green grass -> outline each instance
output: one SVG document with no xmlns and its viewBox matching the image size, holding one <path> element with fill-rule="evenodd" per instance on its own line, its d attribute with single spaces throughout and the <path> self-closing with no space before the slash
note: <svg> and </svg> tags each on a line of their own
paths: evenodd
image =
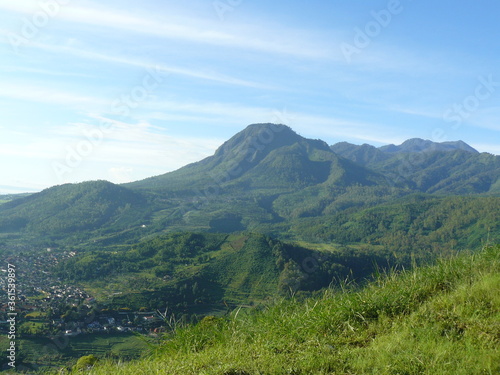
<svg viewBox="0 0 500 375">
<path fill-rule="evenodd" d="M 498 374 L 500 368 L 500 246 L 485 249 L 479 254 L 458 256 L 452 259 L 439 261 L 437 265 L 385 276 L 361 290 L 328 290 L 322 297 L 301 302 L 296 300 L 281 300 L 262 311 L 236 310 L 230 318 L 206 318 L 196 326 L 179 329 L 150 357 L 124 364 L 102 361 L 89 374 L 211 374 L 215 375 L 276 374 L 465 374 Z"/>
</svg>

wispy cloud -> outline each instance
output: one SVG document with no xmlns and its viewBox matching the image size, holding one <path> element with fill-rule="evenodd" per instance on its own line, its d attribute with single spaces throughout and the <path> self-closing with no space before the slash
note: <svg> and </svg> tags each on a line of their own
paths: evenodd
<svg viewBox="0 0 500 375">
<path fill-rule="evenodd" d="M 133 14 L 120 10 L 93 5 L 80 6 L 73 3 L 62 7 L 56 19 L 70 22 L 84 24 L 110 29 L 119 30 L 177 40 L 212 45 L 255 50 L 275 54 L 284 54 L 307 58 L 330 57 L 332 48 L 321 46 L 312 38 L 308 39 L 298 30 L 284 30 L 275 34 L 261 33 L 262 27 L 258 28 L 254 26 L 239 27 L 228 32 L 217 30 L 207 22 L 198 18 L 166 15 L 145 14 L 141 15 Z M 26 14 L 32 14 L 38 10 L 37 1 L 11 2 L 7 0 L 0 0 L 0 8 Z"/>
<path fill-rule="evenodd" d="M 373 142 L 381 144 L 396 143 L 402 140 L 402 137 L 394 136 L 391 128 L 380 124 L 347 119 L 334 116 L 318 116 L 300 113 L 291 113 L 290 116 L 295 124 L 294 128 L 308 135 L 316 137 L 317 136 L 327 138 L 324 140 L 332 140 L 336 142 L 343 140 L 348 140 L 352 142 Z"/>
<path fill-rule="evenodd" d="M 413 107 L 406 107 L 395 105 L 390 105 L 385 108 L 390 111 L 395 112 L 423 117 L 442 120 L 444 111 L 440 111 L 430 108 L 422 108 L 417 106 Z"/>
<path fill-rule="evenodd" d="M 148 107 L 157 111 L 155 115 L 157 119 L 163 119 L 171 113 L 181 113 L 189 115 L 196 114 L 206 116 L 213 116 L 217 118 L 224 118 L 233 123 L 235 118 L 244 119 L 254 119 L 254 122 L 258 122 L 261 120 L 271 119 L 273 108 L 269 107 L 264 107 L 244 105 L 236 103 L 220 102 L 214 102 L 162 100 L 158 100 L 157 102 L 148 104 Z"/>
<path fill-rule="evenodd" d="M 150 163 L 151 166 L 156 166 L 173 163 L 179 168 L 179 159 L 187 158 L 191 161 L 195 161 L 212 153 L 222 143 L 221 139 L 190 136 L 175 137 L 170 135 L 163 129 L 146 122 L 130 123 L 120 121 L 93 114 L 92 118 L 99 124 L 105 122 L 111 125 L 103 132 L 98 125 L 91 125 L 87 123 L 76 123 L 52 129 L 52 133 L 65 136 L 70 142 L 80 142 L 86 139 L 86 134 L 100 130 L 102 139 L 98 149 L 108 150 L 105 157 L 100 156 L 99 160 L 117 161 L 126 160 L 132 164 Z M 159 159 L 155 158 L 160 155 L 164 156 Z"/>
<path fill-rule="evenodd" d="M 85 49 L 66 46 L 45 44 L 43 43 L 33 43 L 33 46 L 53 53 L 64 54 L 68 54 L 86 59 L 131 66 L 143 69 L 153 69 L 165 73 L 212 81 L 230 85 L 241 86 L 265 89 L 276 89 L 270 85 L 254 82 L 218 73 L 217 72 L 197 69 L 190 69 L 183 67 L 168 65 L 161 63 L 148 62 L 139 60 L 132 58 L 126 58 L 98 52 L 92 51 Z"/>
<path fill-rule="evenodd" d="M 38 188 L 33 186 L 28 187 L 24 186 L 1 185 L 0 185 L 0 194 L 11 194 L 28 193 L 32 193 L 37 192 L 43 189 L 43 185 Z M 29 185 L 29 182 L 26 182 L 27 185 Z"/>
<path fill-rule="evenodd" d="M 107 101 L 91 96 L 87 96 L 55 88 L 51 88 L 41 85 L 4 82 L 0 87 L 0 97 L 40 103 L 70 106 L 81 109 L 85 108 L 105 105 Z"/>
</svg>

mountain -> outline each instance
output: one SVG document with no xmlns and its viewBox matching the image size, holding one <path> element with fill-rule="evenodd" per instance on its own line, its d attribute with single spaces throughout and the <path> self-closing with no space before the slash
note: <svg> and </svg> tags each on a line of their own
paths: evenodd
<svg viewBox="0 0 500 375">
<path fill-rule="evenodd" d="M 254 124 L 241 131 L 218 148 L 214 155 L 173 172 L 124 185 L 129 188 L 156 191 L 184 192 L 216 185 L 219 189 L 224 188 L 245 190 L 260 189 L 296 189 L 327 182 L 338 184 L 373 184 L 382 179 L 373 172 L 351 163 L 347 160 L 336 155 L 324 141 L 303 138 L 287 126 L 271 124 Z"/>
<path fill-rule="evenodd" d="M 437 143 L 432 141 L 415 138 L 406 141 L 398 146 L 390 145 L 377 148 L 365 144 L 359 146 L 344 142 L 333 145 L 331 149 L 338 154 L 348 159 L 384 175 L 391 180 L 406 184 L 411 188 L 422 192 L 446 194 L 495 193 L 500 191 L 500 156 L 479 152 L 462 141 Z"/>
<path fill-rule="evenodd" d="M 123 187 L 104 181 L 94 181 L 78 184 L 67 184 L 53 187 L 26 197 L 16 199 L 0 205 L 0 233 L 25 231 L 39 233 L 49 233 L 53 235 L 70 234 L 98 229 L 104 226 L 119 228 L 127 225 L 131 222 L 141 218 L 140 213 L 145 205 L 145 199 L 137 193 Z"/>
<path fill-rule="evenodd" d="M 392 144 L 376 148 L 376 147 L 367 144 L 357 145 L 346 142 L 339 142 L 330 147 L 336 153 L 360 164 L 364 165 L 389 159 L 396 154 L 404 154 L 425 152 L 450 151 L 455 151 L 459 150 L 474 154 L 478 154 L 479 152 L 464 142 L 462 141 L 442 142 L 440 143 L 418 138 L 413 138 L 404 142 L 399 146 Z"/>
<path fill-rule="evenodd" d="M 334 153 L 324 141 L 303 138 L 284 125 L 266 124 L 254 124 L 241 131 L 226 142 L 211 156 L 173 172 L 124 185 L 128 188 L 152 196 L 160 214 L 154 216 L 158 225 L 193 230 L 227 231 L 231 228 L 252 229 L 259 224 L 277 222 L 292 216 L 316 215 L 351 185 L 368 188 L 381 187 L 390 188 L 384 176 L 353 162 Z"/>
<path fill-rule="evenodd" d="M 367 165 L 373 163 L 389 159 L 388 155 L 379 149 L 371 145 L 366 144 L 360 145 L 356 145 L 346 142 L 341 142 L 331 146 L 331 148 L 335 153 L 355 162 L 361 165 Z"/>
<path fill-rule="evenodd" d="M 390 153 L 404 153 L 419 152 L 442 151 L 449 151 L 460 150 L 472 153 L 480 153 L 473 148 L 462 141 L 446 142 L 434 142 L 429 140 L 425 140 L 418 138 L 414 138 L 406 141 L 398 146 L 392 144 L 385 146 L 380 147 L 379 150 L 383 152 Z"/>
<path fill-rule="evenodd" d="M 500 157 L 484 153 L 479 153 L 462 142 L 437 143 L 412 138 L 401 145 L 378 148 L 368 145 L 357 146 L 344 142 L 330 147 L 323 141 L 303 138 L 286 125 L 267 124 L 252 124 L 220 146 L 213 155 L 172 172 L 132 183 L 117 185 L 102 181 L 62 185 L 0 205 L 0 232 L 7 236 L 20 233 L 67 239 L 72 236 L 77 241 L 87 240 L 103 244 L 124 241 L 134 241 L 157 233 L 181 231 L 230 232 L 245 230 L 256 230 L 287 237 L 285 227 L 295 220 L 322 217 L 346 212 L 350 214 L 416 193 L 448 195 L 495 193 L 500 192 Z"/>
</svg>

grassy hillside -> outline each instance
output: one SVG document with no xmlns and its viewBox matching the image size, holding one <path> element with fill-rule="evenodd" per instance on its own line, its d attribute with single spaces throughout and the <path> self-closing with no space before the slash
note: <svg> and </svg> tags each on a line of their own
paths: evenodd
<svg viewBox="0 0 500 375">
<path fill-rule="evenodd" d="M 494 374 L 500 373 L 500 294 L 500 246 L 484 249 L 480 254 L 464 255 L 441 261 L 436 265 L 384 277 L 361 290 L 329 290 L 322 297 L 301 302 L 296 300 L 284 300 L 262 311 L 235 310 L 229 319 L 207 317 L 197 325 L 176 330 L 152 357 L 124 364 L 102 361 L 91 370 L 90 374 L 215 374 L 219 375 L 272 374 Z"/>
</svg>

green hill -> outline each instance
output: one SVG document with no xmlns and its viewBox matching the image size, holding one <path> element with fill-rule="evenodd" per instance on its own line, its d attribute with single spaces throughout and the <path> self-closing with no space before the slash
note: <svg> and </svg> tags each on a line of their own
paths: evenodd
<svg viewBox="0 0 500 375">
<path fill-rule="evenodd" d="M 106 181 L 92 181 L 79 184 L 67 184 L 53 187 L 26 197 L 16 199 L 0 205 L 0 232 L 21 232 L 42 233 L 54 235 L 69 235 L 99 229 L 103 227 L 112 227 L 116 229 L 136 223 L 145 215 L 143 211 L 146 201 L 140 194 Z"/>
<path fill-rule="evenodd" d="M 195 326 L 175 329 L 153 355 L 138 361 L 116 364 L 106 361 L 99 362 L 89 373 L 96 374 L 208 374 L 218 375 L 243 374 L 449 374 L 457 375 L 495 374 L 500 372 L 500 295 L 500 245 L 473 255 L 464 255 L 441 261 L 436 265 L 381 277 L 375 282 L 360 290 L 350 290 L 348 285 L 342 290 L 328 290 L 323 296 L 301 302 L 297 300 L 282 300 L 262 310 L 237 309 L 227 318 L 207 317 Z"/>
<path fill-rule="evenodd" d="M 377 268 L 381 269 L 393 263 L 391 255 L 380 251 L 355 251 L 353 247 L 332 247 L 320 250 L 279 241 L 260 234 L 248 233 L 223 234 L 217 233 L 195 233 L 185 232 L 158 236 L 134 245 L 116 247 L 112 246 L 84 252 L 59 263 L 55 271 L 57 276 L 69 283 L 77 282 L 98 297 L 98 301 L 114 309 L 125 308 L 136 311 L 143 307 L 150 310 L 169 308 L 172 312 L 188 314 L 205 314 L 211 310 L 224 309 L 224 304 L 254 304 L 291 293 L 316 291 L 346 278 L 362 280 L 370 276 Z"/>
<path fill-rule="evenodd" d="M 336 213 L 329 213 L 326 209 L 322 217 L 312 217 L 300 218 L 276 225 L 276 230 L 271 225 L 270 230 L 281 233 L 282 238 L 288 237 L 290 239 L 342 244 L 365 243 L 382 246 L 389 251 L 394 252 L 401 256 L 412 254 L 417 256 L 434 254 L 438 255 L 446 252 L 464 249 L 476 249 L 481 247 L 483 241 L 490 237 L 493 242 L 500 242 L 500 201 L 499 197 L 463 196 L 450 196 L 444 197 L 418 194 L 409 196 L 372 207 L 358 206 L 351 200 L 342 202 L 352 207 Z M 260 230 L 265 233 L 265 227 Z"/>
</svg>

